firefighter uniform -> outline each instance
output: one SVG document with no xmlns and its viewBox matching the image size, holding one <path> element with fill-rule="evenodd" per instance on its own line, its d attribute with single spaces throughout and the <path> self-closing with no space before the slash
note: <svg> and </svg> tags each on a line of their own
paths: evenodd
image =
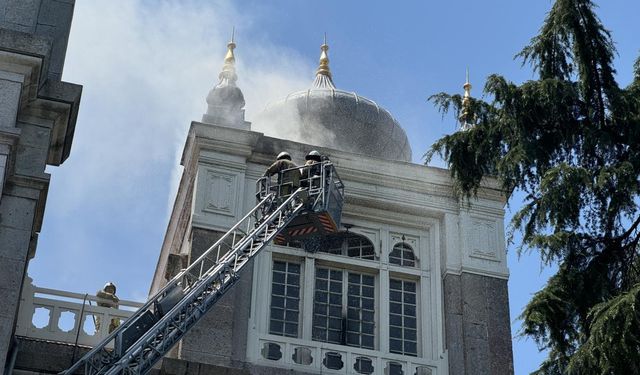
<svg viewBox="0 0 640 375">
<path fill-rule="evenodd" d="M 103 307 L 113 308 L 117 309 L 119 305 L 119 298 L 115 295 L 116 291 L 116 287 L 113 283 L 109 282 L 100 290 L 96 294 L 96 296 L 101 299 L 97 301 L 97 305 Z M 108 330 L 108 333 L 110 333 L 117 328 L 120 324 L 120 320 L 116 318 L 111 319 Z M 95 320 L 96 331 L 100 331 L 101 321 L 100 317 L 96 317 Z"/>
<path fill-rule="evenodd" d="M 300 172 L 297 165 L 291 161 L 291 158 L 289 154 L 285 152 L 281 152 L 278 156 L 277 160 L 265 171 L 264 176 L 271 176 L 278 173 L 278 183 L 280 186 L 280 196 L 285 197 L 291 194 L 300 187 Z"/>
</svg>

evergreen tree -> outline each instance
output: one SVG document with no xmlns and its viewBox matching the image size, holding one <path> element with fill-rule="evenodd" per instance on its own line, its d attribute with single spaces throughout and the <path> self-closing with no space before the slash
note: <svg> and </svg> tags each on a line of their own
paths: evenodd
<svg viewBox="0 0 640 375">
<path fill-rule="evenodd" d="M 596 15 L 593 2 L 588 0 L 556 0 L 546 18 L 540 32 L 519 55 L 535 69 L 540 78 L 517 85 L 498 75 L 489 76 L 484 90 L 488 100 L 464 100 L 460 95 L 436 94 L 431 99 L 443 113 L 454 109 L 464 120 L 474 122 L 470 129 L 446 136 L 436 142 L 427 154 L 427 161 L 437 152 L 448 163 L 458 194 L 465 199 L 473 197 L 485 176 L 496 176 L 506 192 L 521 191 L 526 196 L 522 207 L 514 216 L 511 229 L 521 231 L 524 240 L 518 250 L 538 251 L 544 264 L 558 264 L 558 270 L 542 290 L 535 294 L 522 313 L 523 333 L 534 338 L 541 349 L 547 349 L 549 355 L 536 374 L 640 374 L 640 211 L 638 205 L 640 201 L 640 58 L 636 62 L 633 82 L 626 88 L 618 87 L 612 62 L 615 51 L 611 37 Z"/>
</svg>

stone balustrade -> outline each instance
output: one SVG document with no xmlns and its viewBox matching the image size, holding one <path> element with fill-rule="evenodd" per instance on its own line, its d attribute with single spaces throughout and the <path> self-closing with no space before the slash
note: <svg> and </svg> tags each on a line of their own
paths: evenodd
<svg viewBox="0 0 640 375">
<path fill-rule="evenodd" d="M 271 367 L 281 367 L 303 371 L 310 371 L 331 374 L 368 374 L 403 375 L 436 375 L 444 373 L 443 362 L 430 360 L 422 358 L 405 356 L 346 346 L 315 342 L 269 335 L 259 335 L 259 353 L 253 353 L 258 356 L 256 363 Z"/>
<path fill-rule="evenodd" d="M 94 295 L 82 294 L 44 288 L 35 287 L 28 280 L 24 284 L 15 335 L 31 338 L 89 346 L 94 346 L 109 334 L 109 326 L 113 323 L 124 322 L 132 313 L 144 304 L 142 303 L 120 299 L 119 308 L 102 307 L 97 305 L 100 299 Z"/>
</svg>

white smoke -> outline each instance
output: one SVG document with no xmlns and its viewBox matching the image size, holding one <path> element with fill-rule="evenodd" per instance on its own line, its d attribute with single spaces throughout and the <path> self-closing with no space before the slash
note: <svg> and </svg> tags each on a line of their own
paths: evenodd
<svg viewBox="0 0 640 375">
<path fill-rule="evenodd" d="M 268 101 L 308 87 L 313 80 L 314 58 L 302 57 L 288 49 L 271 43 L 260 24 L 260 18 L 244 9 L 240 13 L 230 1 L 147 2 L 142 0 L 120 0 L 104 2 L 76 2 L 63 79 L 84 86 L 72 151 L 69 159 L 59 168 L 49 168 L 52 176 L 44 225 L 36 257 L 31 263 L 29 271 L 36 284 L 77 291 L 86 284 L 90 293 L 109 280 L 126 283 L 119 290 L 123 297 L 145 295 L 158 254 L 181 173 L 179 162 L 190 122 L 201 118 L 207 107 L 205 99 L 209 90 L 217 83 L 232 26 L 236 26 L 238 86 L 244 91 L 248 120 L 264 108 Z M 273 136 L 287 136 L 279 129 L 259 129 Z M 51 273 L 50 264 L 58 264 L 57 273 Z"/>
</svg>

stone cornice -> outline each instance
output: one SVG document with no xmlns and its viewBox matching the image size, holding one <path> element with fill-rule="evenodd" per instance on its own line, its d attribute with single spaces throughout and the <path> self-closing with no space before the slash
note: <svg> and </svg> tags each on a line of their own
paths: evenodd
<svg viewBox="0 0 640 375">
<path fill-rule="evenodd" d="M 450 208 L 455 198 L 453 192 L 451 179 L 448 170 L 440 168 L 411 163 L 378 159 L 357 154 L 308 145 L 297 142 L 270 137 L 258 132 L 230 128 L 196 122 L 192 122 L 190 133 L 197 147 L 189 144 L 189 139 L 185 148 L 192 156 L 198 154 L 200 149 L 206 149 L 246 157 L 249 162 L 265 165 L 270 164 L 276 154 L 283 150 L 290 152 L 295 160 L 303 160 L 307 152 L 313 148 L 330 157 L 336 166 L 343 180 L 355 182 L 374 187 L 377 192 L 382 188 L 388 188 L 389 192 L 376 193 L 382 199 L 396 194 L 400 191 L 416 193 L 427 196 L 442 198 L 441 206 Z M 506 202 L 505 196 L 501 191 L 497 180 L 490 178 L 483 180 L 483 187 L 478 192 L 478 200 L 472 202 L 473 209 L 490 212 L 494 215 L 502 215 L 503 211 L 490 204 L 482 204 L 483 200 L 495 202 L 502 208 Z M 420 200 L 411 203 L 424 205 Z M 184 163 L 186 155 L 182 155 Z"/>
<path fill-rule="evenodd" d="M 19 111 L 19 116 L 33 116 L 54 121 L 54 124 L 47 163 L 56 166 L 64 162 L 69 155 L 71 147 L 82 89 L 79 85 L 47 79 L 44 74 L 46 70 L 51 49 L 50 40 L 29 34 L 0 28 L 0 70 L 16 77 L 22 77 L 17 81 L 22 84 Z"/>
</svg>

